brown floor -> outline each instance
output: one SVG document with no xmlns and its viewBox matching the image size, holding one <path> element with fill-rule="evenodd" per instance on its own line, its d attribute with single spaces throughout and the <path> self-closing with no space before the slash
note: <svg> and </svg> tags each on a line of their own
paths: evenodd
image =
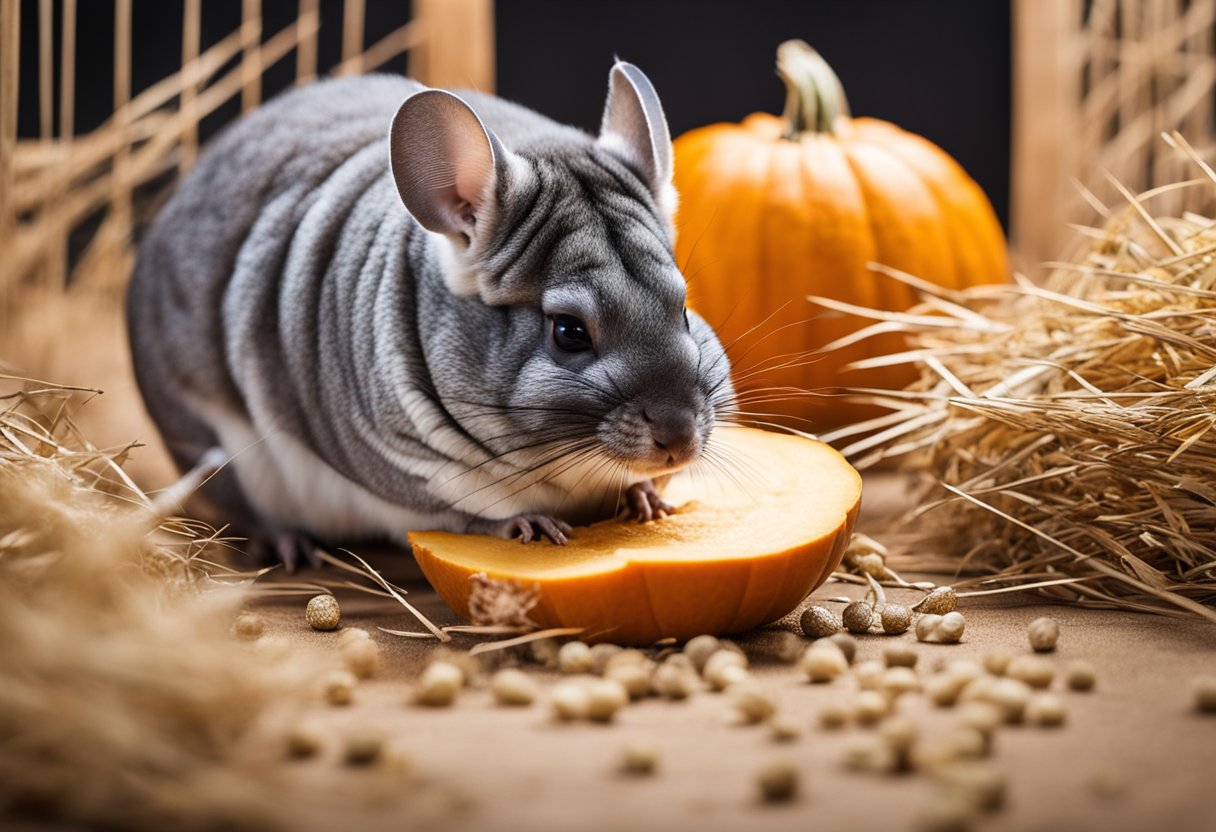
<svg viewBox="0 0 1216 832">
<path fill-rule="evenodd" d="M 922 776 L 876 776 L 848 772 L 841 763 L 843 748 L 862 728 L 829 733 L 813 725 L 820 706 L 848 697 L 851 681 L 811 686 L 792 667 L 776 663 L 757 664 L 754 675 L 772 692 L 782 710 L 805 725 L 805 734 L 793 744 L 774 744 L 763 728 L 730 725 L 731 707 L 721 695 L 701 692 L 684 704 L 648 699 L 624 710 L 613 726 L 554 724 L 544 701 L 525 709 L 496 708 L 486 690 L 468 691 L 452 709 L 434 710 L 408 705 L 409 681 L 427 659 L 434 645 L 380 633 L 375 626 L 417 630 L 416 624 L 388 602 L 359 595 L 343 599 L 344 624 L 369 628 L 384 651 L 385 670 L 376 680 L 362 684 L 350 709 L 318 708 L 315 714 L 338 735 L 345 724 L 369 722 L 403 743 L 414 757 L 424 798 L 404 800 L 401 808 L 347 819 L 351 825 L 465 830 L 567 830 L 906 829 L 936 788 Z M 1216 673 L 1216 629 L 1200 622 L 1051 605 L 1007 597 L 962 602 L 969 625 L 962 645 L 917 645 L 922 669 L 944 658 L 978 658 L 994 646 L 1026 651 L 1025 624 L 1039 615 L 1053 615 L 1061 624 L 1060 647 L 1050 658 L 1058 667 L 1075 658 L 1089 659 L 1098 669 L 1098 687 L 1088 695 L 1060 691 L 1069 708 L 1068 723 L 1058 730 L 1011 726 L 998 734 L 995 761 L 1009 776 L 1007 807 L 978 823 L 981 830 L 1216 830 L 1216 718 L 1192 710 L 1191 679 L 1200 672 Z M 767 807 L 757 801 L 753 774 L 777 756 L 795 761 L 804 774 L 802 797 L 790 805 Z M 455 616 L 429 591 L 406 554 L 382 554 L 373 563 L 411 591 L 410 599 L 439 624 L 456 623 Z M 302 621 L 302 600 L 266 606 L 271 630 L 298 644 L 336 648 L 338 634 L 312 632 Z M 614 771 L 622 746 L 635 738 L 654 743 L 661 752 L 660 772 L 649 779 L 625 778 Z M 884 507 L 899 502 L 900 484 L 887 478 L 870 482 L 867 530 L 881 533 Z M 949 712 L 937 710 L 920 697 L 904 697 L 900 710 L 921 718 L 922 731 L 949 724 Z M 334 787 L 334 750 L 319 759 L 299 764 L 298 775 Z M 892 637 L 863 637 L 858 659 L 879 658 Z M 1103 796 L 1093 785 L 1095 779 L 1127 782 L 1122 794 Z M 750 652 L 760 652 L 771 634 L 760 632 L 737 639 Z M 857 588 L 829 583 L 816 596 L 859 595 Z M 457 644 L 466 648 L 479 640 L 465 636 Z M 546 683 L 557 676 L 537 671 Z"/>
</svg>

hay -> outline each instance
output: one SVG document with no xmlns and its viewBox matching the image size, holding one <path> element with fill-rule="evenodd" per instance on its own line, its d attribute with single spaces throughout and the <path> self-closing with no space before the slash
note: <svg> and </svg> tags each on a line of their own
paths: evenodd
<svg viewBox="0 0 1216 832">
<path fill-rule="evenodd" d="M 36 384 L 0 397 L 0 818 L 30 813 L 85 825 L 130 828 L 265 827 L 282 818 L 283 787 L 271 765 L 279 746 L 258 740 L 267 714 L 312 692 L 303 682 L 312 662 L 233 640 L 228 628 L 245 599 L 245 577 L 209 561 L 221 541 L 197 523 L 162 518 L 162 504 L 135 488 L 120 468 L 129 448 L 97 450 L 78 435 L 70 415 L 83 391 Z M 11 390 L 16 381 L 5 376 L 0 383 Z"/>
<path fill-rule="evenodd" d="M 918 289 L 922 303 L 905 315 L 849 309 L 879 321 L 847 340 L 893 331 L 908 334 L 908 351 L 859 363 L 859 367 L 916 363 L 922 377 L 905 391 L 852 390 L 853 398 L 886 406 L 885 416 L 825 435 L 861 468 L 892 458 L 921 476 L 920 506 L 904 519 L 914 566 L 974 572 L 978 577 L 956 585 L 1012 586 L 1073 578 L 1038 590 L 1079 604 L 1216 618 L 1216 388 L 1216 219 L 1195 214 L 1153 217 L 1153 197 L 1179 188 L 1212 190 L 1216 177 L 1179 135 L 1166 140 L 1194 162 L 1196 178 L 1134 197 L 1100 229 L 1085 229 L 1091 244 L 1072 262 L 1057 264 L 1041 288 L 1020 277 L 1014 284 L 953 291 L 879 266 L 875 268 Z M 922 557 L 936 551 L 947 559 Z"/>
</svg>

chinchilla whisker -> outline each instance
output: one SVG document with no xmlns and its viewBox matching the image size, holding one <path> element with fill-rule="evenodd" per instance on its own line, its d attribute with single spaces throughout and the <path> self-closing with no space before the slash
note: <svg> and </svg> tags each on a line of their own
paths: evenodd
<svg viewBox="0 0 1216 832">
<path fill-rule="evenodd" d="M 546 476 L 542 475 L 539 479 L 526 481 L 524 484 L 509 491 L 501 497 L 483 508 L 483 512 L 501 503 L 514 497 L 530 488 L 549 482 L 556 474 Z M 560 460 L 553 460 L 533 466 L 528 469 L 501 479 L 491 485 L 501 485 L 509 481 L 518 479 L 529 474 L 534 474 L 539 472 L 548 465 L 556 462 Z M 589 447 L 577 452 L 569 452 L 577 457 L 575 462 L 568 463 L 563 470 L 597 452 L 597 448 Z M 466 498 L 461 498 L 460 502 Z"/>
<path fill-rule="evenodd" d="M 749 379 L 769 373 L 806 366 L 811 366 L 824 360 L 824 355 L 816 351 L 798 351 L 767 357 L 747 368 L 735 371 L 734 380 L 737 385 Z"/>
<path fill-rule="evenodd" d="M 786 323 L 767 332 L 750 344 L 744 352 L 736 358 L 732 358 L 732 363 L 737 365 L 755 349 L 770 338 L 788 329 L 812 324 L 823 317 L 822 313 L 810 317 Z M 766 323 L 789 303 L 781 307 L 759 324 L 749 330 L 749 333 Z M 744 336 L 742 335 L 732 340 L 725 348 L 728 353 Z"/>
<path fill-rule="evenodd" d="M 765 480 L 761 472 L 757 470 L 746 460 L 739 457 L 737 453 L 719 446 L 707 447 L 701 456 L 709 469 L 726 477 L 736 488 L 745 493 L 752 493 L 758 490 L 762 491 Z"/>
<path fill-rule="evenodd" d="M 580 446 L 579 444 L 593 442 L 580 434 L 566 438 L 549 438 L 536 442 L 518 446 L 494 455 L 453 475 L 441 485 L 447 485 L 463 477 L 471 475 L 479 471 L 486 466 L 502 460 L 506 456 L 526 450 L 534 450 L 551 446 L 557 446 L 550 449 L 550 460 L 556 459 Z M 474 493 L 496 485 L 503 481 L 507 477 L 503 477 L 477 489 Z M 521 471 L 515 471 L 507 476 L 526 474 L 535 467 L 535 465 Z M 548 460 L 542 460 L 539 464 L 546 464 Z"/>
</svg>

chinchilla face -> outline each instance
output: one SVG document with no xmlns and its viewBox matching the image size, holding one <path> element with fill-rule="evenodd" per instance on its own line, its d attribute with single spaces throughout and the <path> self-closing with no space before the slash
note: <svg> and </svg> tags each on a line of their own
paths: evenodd
<svg viewBox="0 0 1216 832">
<path fill-rule="evenodd" d="M 712 327 L 686 307 L 686 286 L 672 253 L 672 150 L 664 116 L 652 86 L 637 68 L 622 62 L 613 67 L 601 133 L 597 139 L 554 125 L 548 134 L 531 133 L 508 150 L 465 102 L 449 93 L 431 89 L 408 98 L 394 122 L 391 143 L 394 174 L 405 205 L 425 228 L 443 237 L 445 280 L 455 303 L 439 327 L 462 329 L 462 338 L 436 333 L 434 352 L 450 356 L 450 365 L 434 373 L 436 390 L 448 413 L 494 454 L 528 452 L 532 467 L 550 464 L 632 481 L 674 472 L 696 461 L 704 452 L 713 427 L 734 404 L 729 363 Z"/>
</svg>

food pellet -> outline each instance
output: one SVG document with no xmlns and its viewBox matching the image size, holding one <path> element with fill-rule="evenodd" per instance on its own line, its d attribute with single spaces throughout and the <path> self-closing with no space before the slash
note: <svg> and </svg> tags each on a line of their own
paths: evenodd
<svg viewBox="0 0 1216 832">
<path fill-rule="evenodd" d="M 1024 718 L 1028 723 L 1041 727 L 1058 727 L 1065 722 L 1067 714 L 1064 704 L 1056 695 L 1049 693 L 1037 693 L 1032 696 L 1027 703 L 1024 714 Z"/>
<path fill-rule="evenodd" d="M 592 665 L 591 672 L 596 675 L 601 675 L 610 659 L 623 650 L 620 646 L 608 643 L 597 644 L 590 648 Z"/>
<path fill-rule="evenodd" d="M 765 647 L 765 654 L 771 656 L 784 664 L 793 664 L 800 658 L 805 648 L 805 640 L 793 632 L 782 630 L 772 635 L 772 639 Z"/>
<path fill-rule="evenodd" d="M 611 664 L 605 670 L 603 675 L 605 679 L 613 680 L 621 684 L 631 700 L 637 700 L 648 696 L 652 689 L 651 670 L 654 664 L 647 659 L 643 659 L 645 663 L 628 662 Z"/>
<path fill-rule="evenodd" d="M 887 667 L 894 667 L 898 666 L 914 668 L 918 659 L 918 653 L 909 646 L 902 644 L 884 648 L 884 660 Z"/>
<path fill-rule="evenodd" d="M 986 652 L 983 659 L 984 668 L 989 673 L 995 676 L 1001 676 L 1005 675 L 1009 663 L 1014 658 L 1014 654 L 1010 651 L 1001 649 Z"/>
<path fill-rule="evenodd" d="M 839 704 L 830 704 L 822 709 L 819 713 L 819 722 L 820 726 L 826 729 L 831 730 L 842 728 L 848 723 L 850 716 L 850 712 L 848 708 Z"/>
<path fill-rule="evenodd" d="M 858 723 L 862 725 L 874 725 L 890 712 L 890 702 L 884 694 L 873 690 L 864 690 L 858 693 L 855 702 L 854 714 Z"/>
<path fill-rule="evenodd" d="M 791 742 L 798 739 L 802 733 L 800 724 L 796 720 L 786 715 L 778 714 L 770 718 L 768 723 L 770 739 L 776 742 Z"/>
<path fill-rule="evenodd" d="M 917 727 L 910 718 L 899 716 L 892 716 L 882 721 L 879 726 L 878 732 L 880 739 L 899 755 L 905 754 L 916 741 L 918 734 Z"/>
<path fill-rule="evenodd" d="M 847 633 L 838 632 L 827 639 L 838 646 L 841 650 L 849 664 L 851 665 L 855 658 L 857 646 L 857 640 L 851 635 Z"/>
<path fill-rule="evenodd" d="M 916 624 L 916 636 L 919 641 L 931 643 L 956 643 L 960 641 L 965 629 L 965 619 L 962 614 L 956 611 L 951 611 L 943 615 L 931 614 L 922 615 Z"/>
<path fill-rule="evenodd" d="M 500 705 L 518 707 L 529 706 L 534 702 L 538 692 L 538 684 L 530 675 L 516 668 L 506 668 L 495 673 L 491 680 L 491 690 L 496 702 Z"/>
<path fill-rule="evenodd" d="M 265 620 L 262 616 L 255 613 L 242 613 L 235 618 L 232 628 L 233 634 L 242 639 L 249 640 L 254 640 L 261 637 L 265 631 Z"/>
<path fill-rule="evenodd" d="M 376 761 L 380 755 L 384 740 L 379 732 L 367 727 L 359 727 L 350 730 L 345 737 L 345 761 L 352 765 L 366 765 Z"/>
<path fill-rule="evenodd" d="M 314 756 L 320 751 L 324 744 L 325 735 L 319 725 L 313 722 L 302 722 L 293 727 L 286 737 L 286 744 L 287 752 L 290 756 L 298 758 L 306 758 Z"/>
<path fill-rule="evenodd" d="M 1055 650 L 1059 635 L 1059 625 L 1054 619 L 1047 617 L 1040 617 L 1031 622 L 1027 631 L 1028 639 L 1033 650 L 1037 652 L 1050 652 Z"/>
<path fill-rule="evenodd" d="M 590 694 L 584 686 L 574 681 L 566 681 L 555 684 L 550 694 L 552 707 L 555 715 L 559 720 L 568 721 L 583 719 L 588 717 L 590 708 Z"/>
<path fill-rule="evenodd" d="M 886 604 L 880 614 L 880 620 L 883 631 L 888 634 L 898 635 L 904 633 L 910 628 L 913 616 L 909 608 L 901 604 Z"/>
<path fill-rule="evenodd" d="M 693 663 L 698 673 L 703 672 L 705 665 L 711 655 L 720 649 L 720 641 L 714 636 L 706 634 L 697 636 L 689 640 L 682 651 Z"/>
<path fill-rule="evenodd" d="M 885 671 L 885 665 L 881 662 L 873 660 L 859 663 L 853 670 L 854 680 L 860 690 L 877 690 L 881 684 L 882 675 Z"/>
<path fill-rule="evenodd" d="M 848 669 L 848 663 L 843 654 L 832 642 L 823 641 L 814 643 L 811 647 L 807 648 L 798 665 L 812 683 L 819 683 L 830 682 L 845 673 Z"/>
<path fill-rule="evenodd" d="M 381 665 L 381 654 L 378 645 L 373 641 L 367 638 L 361 639 L 355 638 L 346 641 L 341 648 L 342 659 L 347 669 L 359 679 L 368 679 L 378 673 Z"/>
<path fill-rule="evenodd" d="M 1085 692 L 1092 690 L 1096 683 L 1096 673 L 1094 668 L 1090 663 L 1078 660 L 1070 663 L 1066 671 L 1066 680 L 1068 686 L 1072 691 Z"/>
<path fill-rule="evenodd" d="M 370 633 L 365 629 L 357 627 L 344 627 L 339 634 L 339 644 L 344 645 L 349 642 L 359 640 L 370 639 Z"/>
<path fill-rule="evenodd" d="M 730 686 L 726 692 L 730 698 L 732 705 L 745 723 L 758 723 L 767 719 L 775 713 L 776 708 L 771 698 L 753 681 L 744 681 Z"/>
<path fill-rule="evenodd" d="M 806 637 L 814 639 L 829 637 L 839 632 L 842 626 L 840 620 L 829 610 L 821 606 L 812 605 L 805 609 L 800 617 L 801 629 Z"/>
<path fill-rule="evenodd" d="M 1198 676 L 1194 682 L 1195 706 L 1200 713 L 1216 713 L 1216 676 Z"/>
<path fill-rule="evenodd" d="M 414 699 L 419 704 L 430 707 L 446 707 L 452 704 L 463 685 L 464 676 L 460 668 L 453 664 L 445 661 L 433 661 L 425 669 L 419 679 L 415 692 Z"/>
<path fill-rule="evenodd" d="M 353 692 L 357 682 L 355 677 L 347 671 L 336 670 L 329 673 L 324 677 L 322 684 L 322 696 L 329 704 L 337 706 L 347 706 L 353 701 Z"/>
<path fill-rule="evenodd" d="M 625 707 L 628 703 L 629 699 L 628 693 L 620 683 L 609 679 L 593 679 L 586 684 L 586 691 L 588 695 L 588 717 L 592 720 L 598 722 L 611 722 L 618 711 Z"/>
<path fill-rule="evenodd" d="M 935 798 L 915 814 L 913 821 L 913 829 L 917 832 L 970 832 L 973 828 L 974 809 L 968 801 L 955 796 L 946 795 Z"/>
<path fill-rule="evenodd" d="M 913 607 L 913 611 L 925 614 L 941 615 L 954 611 L 957 607 L 957 596 L 955 590 L 949 586 L 943 586 L 934 589 Z"/>
<path fill-rule="evenodd" d="M 757 783 L 762 799 L 767 802 L 785 802 L 793 800 L 797 795 L 799 779 L 798 771 L 792 762 L 788 760 L 781 759 L 772 761 L 764 766 L 757 774 Z"/>
<path fill-rule="evenodd" d="M 979 761 L 961 761 L 936 768 L 932 773 L 946 788 L 948 793 L 970 802 L 977 808 L 986 811 L 995 811 L 1004 804 L 1007 785 L 1007 780 L 1004 774 L 987 762 Z"/>
<path fill-rule="evenodd" d="M 564 643 L 558 650 L 558 669 L 565 674 L 580 674 L 592 672 L 592 648 L 580 640 Z"/>
<path fill-rule="evenodd" d="M 845 748 L 843 760 L 845 767 L 854 771 L 882 774 L 889 773 L 897 768 L 897 754 L 881 739 L 873 737 L 856 737 Z"/>
<path fill-rule="evenodd" d="M 920 690 L 920 681 L 911 667 L 898 666 L 886 669 L 883 673 L 879 685 L 879 689 L 890 697 L 895 698 L 906 693 L 914 692 Z"/>
<path fill-rule="evenodd" d="M 874 620 L 874 611 L 871 605 L 863 601 L 854 601 L 845 608 L 842 614 L 842 622 L 844 626 L 850 633 L 863 634 L 868 632 Z"/>
<path fill-rule="evenodd" d="M 633 776 L 648 776 L 654 773 L 658 765 L 659 754 L 657 748 L 648 742 L 635 741 L 626 745 L 622 753 L 621 768 L 624 773 Z"/>
<path fill-rule="evenodd" d="M 653 692 L 662 697 L 675 700 L 683 700 L 692 694 L 697 683 L 695 672 L 690 668 L 685 668 L 668 660 L 658 667 L 652 677 Z"/>
<path fill-rule="evenodd" d="M 315 630 L 327 631 L 334 630 L 338 626 L 341 616 L 340 608 L 336 599 L 333 595 L 324 594 L 315 596 L 308 602 L 305 612 L 306 622 Z"/>
<path fill-rule="evenodd" d="M 1035 688 L 1042 689 L 1049 687 L 1054 677 L 1055 671 L 1054 667 L 1050 661 L 1034 655 L 1021 655 L 1013 658 L 1007 667 L 1006 672 L 1007 677 L 1021 681 Z"/>
<path fill-rule="evenodd" d="M 728 649 L 719 649 L 709 657 L 704 666 L 703 676 L 715 690 L 722 690 L 730 684 L 744 680 L 748 677 L 746 657 L 739 653 Z"/>
</svg>

